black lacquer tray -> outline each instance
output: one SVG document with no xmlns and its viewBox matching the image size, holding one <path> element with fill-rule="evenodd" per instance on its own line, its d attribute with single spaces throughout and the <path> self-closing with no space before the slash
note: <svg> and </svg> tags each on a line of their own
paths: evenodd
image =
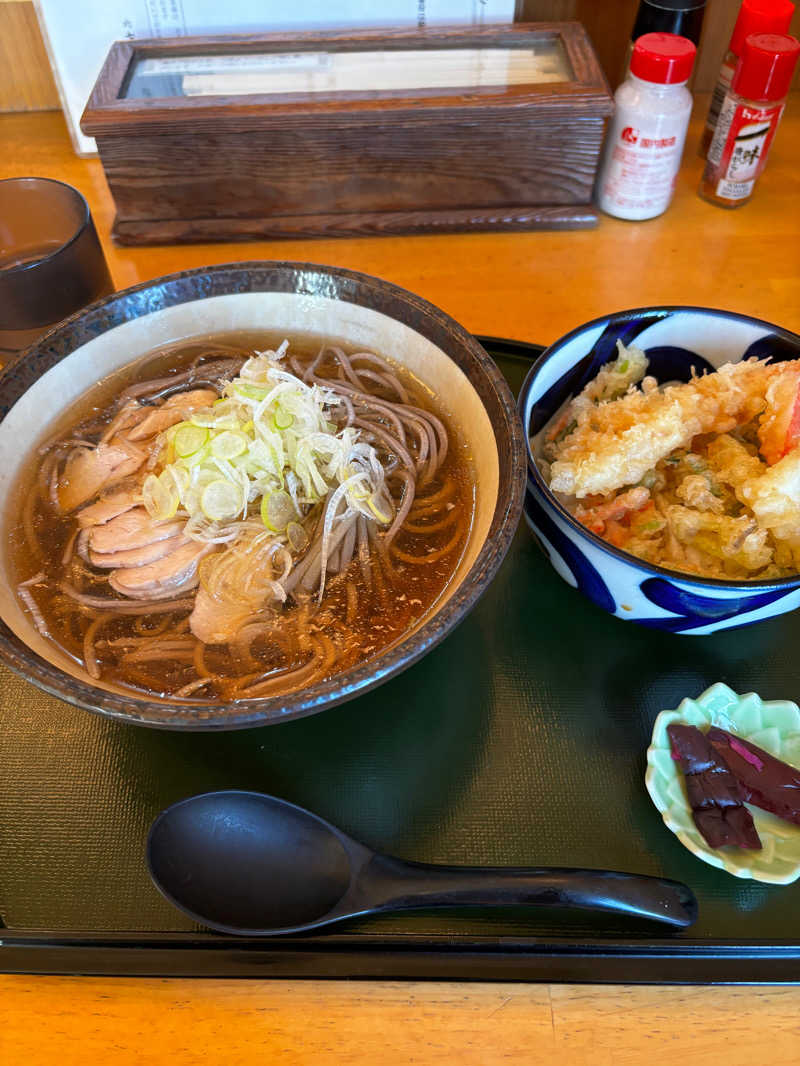
<svg viewBox="0 0 800 1066">
<path fill-rule="evenodd" d="M 256 730 L 210 734 L 162 732 L 118 724 L 57 701 L 0 668 L 0 916 L 0 969 L 11 972 L 288 977 L 392 977 L 613 982 L 800 981 L 800 882 L 781 887 L 740 880 L 700 862 L 664 827 L 644 788 L 645 753 L 656 714 L 718 681 L 769 699 L 799 699 L 800 613 L 710 637 L 681 637 L 612 619 L 560 581 L 523 524 L 499 575 L 469 618 L 422 662 L 368 695 L 317 716 Z M 318 813 L 374 848 L 417 860 L 448 863 L 611 867 L 680 879 L 693 887 L 700 903 L 699 923 L 683 935 L 609 917 L 519 909 L 419 912 L 352 922 L 313 936 L 243 940 L 205 933 L 170 907 L 150 883 L 142 856 L 147 829 L 157 812 L 182 796 L 217 788 L 255 789 L 287 798 Z M 534 346 L 482 338 L 516 389 L 538 351 Z"/>
</svg>

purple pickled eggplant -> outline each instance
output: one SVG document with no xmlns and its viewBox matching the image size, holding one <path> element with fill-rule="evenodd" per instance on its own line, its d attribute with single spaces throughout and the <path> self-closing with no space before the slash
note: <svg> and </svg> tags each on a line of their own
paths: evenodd
<svg viewBox="0 0 800 1066">
<path fill-rule="evenodd" d="M 800 769 L 783 762 L 747 740 L 716 727 L 711 727 L 706 736 L 714 749 L 724 760 L 738 781 L 745 801 L 772 813 L 789 822 L 800 825 Z"/>
<path fill-rule="evenodd" d="M 745 849 L 758 850 L 762 845 L 750 813 L 744 805 L 744 795 L 735 777 L 722 756 L 717 753 L 706 736 L 696 727 L 672 723 L 667 728 L 673 759 L 678 763 L 685 776 L 688 796 L 695 824 L 710 847 L 734 846 Z"/>
</svg>

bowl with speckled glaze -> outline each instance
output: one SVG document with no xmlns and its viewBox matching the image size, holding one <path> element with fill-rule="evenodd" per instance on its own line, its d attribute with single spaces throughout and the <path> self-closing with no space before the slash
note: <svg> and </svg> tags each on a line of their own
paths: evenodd
<svg viewBox="0 0 800 1066">
<path fill-rule="evenodd" d="M 438 397 L 471 458 L 475 480 L 475 511 L 467 545 L 442 596 L 405 636 L 370 660 L 289 695 L 217 703 L 165 700 L 140 696 L 109 681 L 91 679 L 82 666 L 41 636 L 14 592 L 15 583 L 5 535 L 0 598 L 0 657 L 10 668 L 53 695 L 108 717 L 156 727 L 191 730 L 246 728 L 311 715 L 366 692 L 417 662 L 463 619 L 492 580 L 510 544 L 521 512 L 525 477 L 525 444 L 510 390 L 492 360 L 474 338 L 449 316 L 415 295 L 381 279 L 343 269 L 299 263 L 247 262 L 186 271 L 135 286 L 98 302 L 60 324 L 4 369 L 0 382 L 0 478 L 4 499 L 12 501 L 28 456 L 75 402 L 102 378 L 171 343 L 228 332 L 267 330 L 334 338 L 387 355 L 406 368 Z M 6 534 L 12 519 L 6 506 Z"/>
<path fill-rule="evenodd" d="M 570 397 L 578 394 L 617 353 L 617 341 L 642 348 L 650 361 L 649 372 L 661 383 L 690 380 L 692 373 L 703 373 L 746 358 L 766 358 L 778 361 L 800 358 L 800 336 L 756 318 L 727 311 L 683 306 L 639 308 L 610 314 L 574 329 L 549 347 L 530 370 L 519 396 L 518 407 L 526 432 L 528 472 L 524 512 L 527 523 L 556 571 L 567 583 L 614 617 L 665 631 L 689 635 L 707 635 L 723 629 L 748 625 L 795 609 L 800 603 L 800 574 L 774 580 L 727 580 L 700 577 L 649 563 L 607 542 L 576 520 L 549 487 L 539 466 L 537 436 Z"/>
</svg>

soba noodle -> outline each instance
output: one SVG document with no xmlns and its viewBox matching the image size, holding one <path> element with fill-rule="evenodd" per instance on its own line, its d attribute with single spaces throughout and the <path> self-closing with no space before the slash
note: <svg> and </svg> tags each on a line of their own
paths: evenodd
<svg viewBox="0 0 800 1066">
<path fill-rule="evenodd" d="M 404 371 L 373 352 L 348 352 L 333 343 L 309 351 L 301 343 L 264 350 L 251 343 L 188 345 L 161 354 L 157 376 L 138 377 L 42 446 L 15 537 L 19 598 L 37 631 L 83 665 L 90 677 L 170 699 L 203 702 L 257 698 L 290 693 L 373 656 L 402 636 L 442 594 L 464 549 L 472 517 L 473 487 L 466 457 L 423 388 Z"/>
</svg>

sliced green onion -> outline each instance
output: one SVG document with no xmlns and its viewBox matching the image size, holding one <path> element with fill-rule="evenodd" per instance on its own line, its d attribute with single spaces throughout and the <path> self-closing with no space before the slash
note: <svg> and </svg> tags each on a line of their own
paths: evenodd
<svg viewBox="0 0 800 1066">
<path fill-rule="evenodd" d="M 293 377 L 267 357 L 256 356 L 247 363 L 242 376 L 226 385 L 224 395 L 207 407 L 198 409 L 163 435 L 158 460 L 163 473 L 147 480 L 148 512 L 159 518 L 170 517 L 180 507 L 203 535 L 215 536 L 214 523 L 255 514 L 260 505 L 263 523 L 270 532 L 283 535 L 291 551 L 304 551 L 310 540 L 300 515 L 348 481 L 347 498 L 349 509 L 373 516 L 382 524 L 391 523 L 393 508 L 370 464 L 377 467 L 372 446 L 363 442 L 357 427 L 340 427 L 331 420 L 326 407 L 332 402 L 327 392 Z"/>
<path fill-rule="evenodd" d="M 254 400 L 258 402 L 262 401 L 267 396 L 267 389 L 246 383 L 237 382 L 232 385 L 231 390 L 233 394 L 248 399 Z"/>
<path fill-rule="evenodd" d="M 216 424 L 218 416 L 216 412 L 213 408 L 200 408 L 192 413 L 190 421 L 194 426 L 208 429 L 213 428 Z"/>
<path fill-rule="evenodd" d="M 309 537 L 303 526 L 296 522 L 290 522 L 286 528 L 286 534 L 290 547 L 295 551 L 302 551 L 309 544 Z"/>
<path fill-rule="evenodd" d="M 175 515 L 180 501 L 177 488 L 171 478 L 168 481 L 152 474 L 146 478 L 142 488 L 142 495 L 143 503 L 150 516 L 158 521 L 169 519 Z"/>
<path fill-rule="evenodd" d="M 277 407 L 273 415 L 273 425 L 276 430 L 285 430 L 290 428 L 295 423 L 294 415 L 284 409 Z"/>
<path fill-rule="evenodd" d="M 165 469 L 160 477 L 165 478 L 168 472 L 175 484 L 177 492 L 182 496 L 189 490 L 191 479 L 189 472 L 182 464 L 174 463 L 165 468 Z"/>
<path fill-rule="evenodd" d="M 241 488 L 226 479 L 217 479 L 208 484 L 203 491 L 200 502 L 200 506 L 203 513 L 209 520 L 214 521 L 234 518 L 241 511 L 243 503 Z"/>
<path fill-rule="evenodd" d="M 213 438 L 211 442 L 211 453 L 217 458 L 229 461 L 241 455 L 247 450 L 249 442 L 247 437 L 242 433 L 237 431 L 225 430 Z"/>
<path fill-rule="evenodd" d="M 350 488 L 349 493 L 350 498 L 359 502 L 367 500 L 370 495 L 370 490 L 366 481 L 366 475 L 361 482 L 357 483 Z M 344 471 L 344 476 L 342 480 L 346 480 L 357 475 L 358 471 L 349 466 Z"/>
<path fill-rule="evenodd" d="M 190 457 L 202 449 L 208 440 L 209 434 L 208 429 L 186 422 L 180 424 L 175 433 L 172 441 L 176 454 L 182 458 Z"/>
<path fill-rule="evenodd" d="M 279 490 L 262 497 L 261 514 L 262 520 L 267 527 L 274 532 L 284 531 L 295 516 L 295 510 L 290 495 L 283 490 Z"/>
<path fill-rule="evenodd" d="M 555 443 L 559 443 L 574 431 L 577 427 L 577 421 L 573 419 L 554 436 L 553 441 Z"/>
<path fill-rule="evenodd" d="M 370 509 L 378 520 L 380 522 L 387 525 L 391 519 L 391 515 L 384 514 L 377 506 L 374 501 L 374 496 L 370 496 L 367 502 Z"/>
</svg>

